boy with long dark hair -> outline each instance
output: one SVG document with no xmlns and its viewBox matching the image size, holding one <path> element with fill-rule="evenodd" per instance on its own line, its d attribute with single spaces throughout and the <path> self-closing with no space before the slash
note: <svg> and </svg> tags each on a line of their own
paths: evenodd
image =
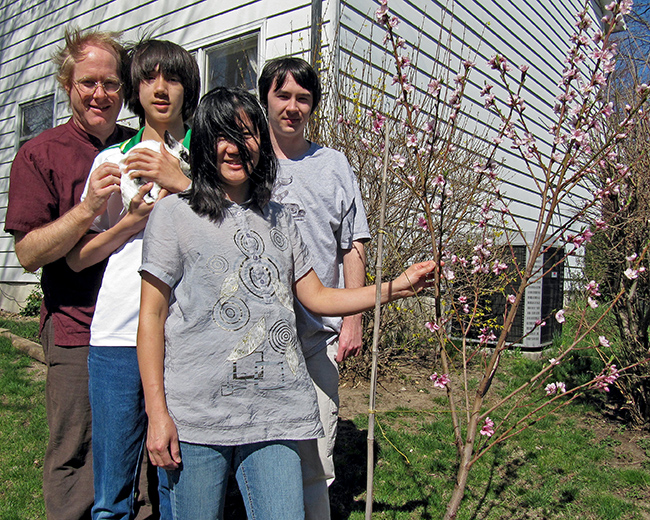
<svg viewBox="0 0 650 520">
<path fill-rule="evenodd" d="M 93 508 L 93 519 L 132 518 L 134 514 L 134 493 L 147 425 L 135 346 L 140 298 L 140 279 L 137 271 L 141 261 L 143 231 L 154 204 L 145 203 L 144 197 L 153 184 L 147 182 L 127 207 L 123 207 L 122 197 L 117 192 L 109 199 L 104 213 L 97 218 L 91 230 L 96 232 L 87 236 L 67 256 L 68 264 L 77 271 L 109 257 L 99 293 L 96 310 L 91 326 L 90 352 L 88 360 L 94 458 L 95 504 Z M 145 40 L 136 45 L 131 52 L 130 91 L 126 103 L 140 119 L 143 128 L 133 138 L 100 154 L 95 161 L 94 168 L 104 163 L 117 163 L 123 160 L 128 170 L 137 170 L 137 175 L 149 181 L 155 181 L 167 192 L 181 192 L 191 183 L 181 171 L 178 163 L 161 144 L 160 153 L 149 149 L 130 150 L 143 140 L 163 141 L 166 132 L 189 149 L 190 132 L 184 124 L 192 115 L 198 103 L 200 84 L 198 67 L 193 57 L 178 45 L 169 41 Z M 161 518 L 171 520 L 171 511 L 163 486 L 161 491 L 160 510 Z M 166 481 L 164 473 L 160 472 L 162 484 Z"/>
</svg>

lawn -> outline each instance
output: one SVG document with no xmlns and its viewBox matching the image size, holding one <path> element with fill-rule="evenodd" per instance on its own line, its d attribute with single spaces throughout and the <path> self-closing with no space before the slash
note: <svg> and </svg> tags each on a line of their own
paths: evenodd
<svg viewBox="0 0 650 520">
<path fill-rule="evenodd" d="M 561 519 L 602 520 L 650 518 L 650 439 L 646 431 L 632 430 L 622 423 L 606 416 L 602 401 L 585 402 L 570 406 L 536 423 L 517 437 L 495 449 L 477 463 L 472 472 L 459 519 Z M 409 403 L 405 393 L 418 392 L 418 406 L 379 412 L 376 434 L 377 449 L 373 519 L 438 519 L 443 516 L 445 505 L 453 487 L 455 461 L 449 422 L 440 395 L 398 380 L 401 402 Z M 7 340 L 0 338 L 0 520 L 45 519 L 41 490 L 42 461 L 47 437 L 44 404 L 44 380 L 33 373 L 31 360 L 14 349 Z M 337 479 L 332 487 L 333 519 L 364 519 L 366 474 L 366 415 L 356 415 L 341 419 L 336 450 Z M 516 380 L 534 368 L 528 361 L 513 356 L 504 361 L 499 391 L 506 391 Z M 244 518 L 236 500 L 230 500 L 230 519 Z M 342 388 L 342 401 L 352 398 L 347 389 Z"/>
<path fill-rule="evenodd" d="M 47 425 L 45 417 L 44 390 L 45 383 L 42 377 L 38 378 L 32 377 L 30 370 L 32 360 L 14 349 L 9 340 L 0 337 L 0 520 L 33 520 L 45 518 L 41 487 L 43 458 L 47 441 Z"/>
</svg>

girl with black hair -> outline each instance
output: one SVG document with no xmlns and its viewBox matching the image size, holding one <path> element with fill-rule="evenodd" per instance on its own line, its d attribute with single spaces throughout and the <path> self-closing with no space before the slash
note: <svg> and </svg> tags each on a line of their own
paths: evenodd
<svg viewBox="0 0 650 520">
<path fill-rule="evenodd" d="M 153 463 L 168 470 L 174 520 L 211 520 L 222 518 L 229 469 L 233 465 L 249 518 L 288 520 L 304 518 L 301 470 L 296 441 L 316 438 L 322 434 L 314 389 L 307 372 L 297 336 L 293 303 L 294 294 L 312 312 L 324 315 L 350 315 L 373 307 L 375 288 L 325 289 L 311 267 L 309 254 L 287 209 L 269 200 L 277 166 L 263 109 L 252 95 L 242 90 L 218 88 L 205 95 L 196 113 L 190 147 L 193 182 L 188 193 L 165 197 L 153 210 L 145 233 L 142 274 L 142 295 L 138 339 L 138 356 L 149 423 L 147 446 Z M 382 302 L 415 294 L 427 285 L 427 276 L 434 268 L 432 261 L 414 265 L 394 281 L 382 286 Z"/>
</svg>

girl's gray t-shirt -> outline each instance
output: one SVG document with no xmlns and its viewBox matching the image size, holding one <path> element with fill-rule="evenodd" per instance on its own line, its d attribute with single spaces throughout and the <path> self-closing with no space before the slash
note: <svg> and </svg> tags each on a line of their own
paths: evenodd
<svg viewBox="0 0 650 520">
<path fill-rule="evenodd" d="M 169 312 L 165 325 L 164 381 L 168 410 L 177 427 L 180 440 L 188 443 L 236 445 L 273 440 L 303 440 L 322 436 L 315 391 L 307 371 L 296 329 L 292 284 L 311 269 L 309 253 L 288 210 L 272 201 L 261 211 L 254 205 L 232 205 L 220 225 L 196 214 L 183 199 L 173 194 L 158 202 L 150 216 L 145 233 L 141 271 L 148 272 L 172 288 Z"/>
</svg>

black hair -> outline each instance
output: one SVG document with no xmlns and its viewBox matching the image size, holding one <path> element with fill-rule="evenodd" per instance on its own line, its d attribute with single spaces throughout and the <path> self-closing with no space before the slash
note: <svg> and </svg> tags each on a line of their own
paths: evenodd
<svg viewBox="0 0 650 520">
<path fill-rule="evenodd" d="M 127 79 L 127 93 L 125 97 L 127 105 L 139 118 L 142 127 L 145 122 L 145 112 L 139 100 L 139 88 L 141 81 L 145 80 L 151 72 L 157 70 L 165 77 L 177 76 L 183 87 L 183 105 L 182 114 L 184 122 L 188 121 L 192 116 L 198 104 L 200 93 L 200 75 L 198 65 L 193 56 L 179 45 L 169 41 L 153 39 L 145 39 L 136 44 L 130 51 L 131 59 L 130 74 Z"/>
<path fill-rule="evenodd" d="M 231 204 L 226 197 L 223 187 L 223 180 L 217 167 L 217 140 L 223 137 L 236 145 L 240 157 L 249 179 L 249 192 L 251 201 L 261 210 L 268 204 L 277 170 L 277 161 L 270 138 L 267 120 L 263 109 L 255 96 L 243 89 L 236 88 L 217 87 L 206 94 L 202 99 L 194 116 L 190 149 L 190 164 L 192 175 L 192 187 L 180 196 L 187 200 L 194 212 L 218 223 L 222 221 L 226 210 Z M 246 133 L 260 134 L 258 164 L 250 171 L 251 155 L 246 143 Z M 250 127 L 245 126 L 250 121 Z"/>
<path fill-rule="evenodd" d="M 311 109 L 311 114 L 315 111 L 321 99 L 321 85 L 317 74 L 313 67 L 303 59 L 292 57 L 283 57 L 274 59 L 266 63 L 258 81 L 258 87 L 260 99 L 264 107 L 268 107 L 268 94 L 273 86 L 275 80 L 275 87 L 274 92 L 280 90 L 286 82 L 287 75 L 291 74 L 298 85 L 307 90 L 311 93 L 313 101 Z"/>
</svg>

